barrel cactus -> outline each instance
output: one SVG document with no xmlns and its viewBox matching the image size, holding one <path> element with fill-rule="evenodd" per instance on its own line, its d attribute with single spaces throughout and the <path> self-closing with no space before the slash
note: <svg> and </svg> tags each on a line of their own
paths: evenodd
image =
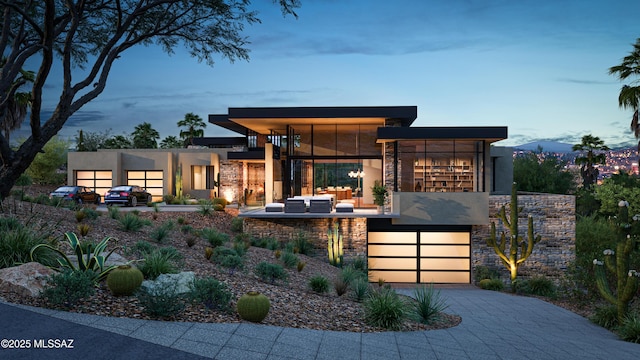
<svg viewBox="0 0 640 360">
<path fill-rule="evenodd" d="M 266 296 L 258 292 L 252 291 L 241 296 L 237 303 L 237 312 L 243 320 L 254 322 L 261 322 L 268 314 L 270 307 L 270 301 Z"/>
<path fill-rule="evenodd" d="M 141 285 L 144 277 L 140 270 L 130 265 L 120 265 L 109 273 L 107 277 L 107 286 L 114 296 L 131 296 Z"/>
</svg>

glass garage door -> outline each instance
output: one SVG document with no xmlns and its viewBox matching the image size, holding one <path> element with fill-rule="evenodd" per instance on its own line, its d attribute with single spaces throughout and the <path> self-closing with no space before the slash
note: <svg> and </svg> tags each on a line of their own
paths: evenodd
<svg viewBox="0 0 640 360">
<path fill-rule="evenodd" d="M 427 232 L 412 231 L 408 232 L 368 232 L 368 261 L 370 273 L 370 280 L 374 282 L 381 278 L 388 282 L 423 283 L 470 283 L 470 232 Z"/>
<path fill-rule="evenodd" d="M 135 185 L 140 186 L 146 189 L 152 196 L 152 201 L 161 201 L 162 199 L 164 189 L 163 174 L 163 170 L 151 170 L 149 171 L 127 171 L 127 185 Z"/>
<path fill-rule="evenodd" d="M 81 171 L 76 171 L 76 186 L 84 186 L 88 187 L 92 189 L 102 196 L 112 187 L 112 170 L 83 170 Z"/>
</svg>

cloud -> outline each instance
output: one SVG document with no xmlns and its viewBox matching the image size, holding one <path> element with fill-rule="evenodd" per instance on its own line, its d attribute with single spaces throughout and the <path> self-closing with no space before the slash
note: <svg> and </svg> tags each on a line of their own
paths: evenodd
<svg viewBox="0 0 640 360">
<path fill-rule="evenodd" d="M 136 102 L 123 102 L 122 105 L 122 107 L 126 109 L 131 108 L 132 108 L 138 103 Z"/>
<path fill-rule="evenodd" d="M 557 78 L 556 81 L 561 82 L 580 84 L 591 85 L 607 85 L 614 84 L 614 82 L 606 81 L 586 80 L 582 79 L 562 78 Z"/>
</svg>

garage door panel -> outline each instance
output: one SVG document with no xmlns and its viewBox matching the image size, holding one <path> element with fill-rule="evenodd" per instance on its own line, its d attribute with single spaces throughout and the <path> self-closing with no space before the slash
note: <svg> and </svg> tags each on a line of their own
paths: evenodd
<svg viewBox="0 0 640 360">
<path fill-rule="evenodd" d="M 451 232 L 420 232 L 420 243 L 423 244 L 469 244 L 469 233 Z"/>
<path fill-rule="evenodd" d="M 415 258 L 373 258 L 368 261 L 369 269 L 385 269 L 408 270 L 417 270 L 417 266 Z"/>
<path fill-rule="evenodd" d="M 383 256 L 394 256 L 417 257 L 417 250 L 416 245 L 369 245 L 368 251 L 370 257 Z"/>
<path fill-rule="evenodd" d="M 470 272 L 456 272 L 434 271 L 420 271 L 420 283 L 429 283 L 431 282 L 436 283 L 470 283 Z"/>
<path fill-rule="evenodd" d="M 448 245 L 421 245 L 420 250 L 422 256 L 439 257 L 470 257 L 470 246 Z"/>
<path fill-rule="evenodd" d="M 369 271 L 369 280 L 375 282 L 382 278 L 385 282 L 412 283 L 416 283 L 416 271 Z"/>
<path fill-rule="evenodd" d="M 425 259 L 424 258 L 420 260 L 420 268 L 423 269 L 446 270 L 463 270 L 470 271 L 470 262 L 469 258 L 453 259 L 449 258 L 445 259 L 433 259 L 431 258 Z"/>
<path fill-rule="evenodd" d="M 416 234 L 413 232 L 368 232 L 368 243 L 371 244 L 416 244 L 417 242 Z"/>
</svg>

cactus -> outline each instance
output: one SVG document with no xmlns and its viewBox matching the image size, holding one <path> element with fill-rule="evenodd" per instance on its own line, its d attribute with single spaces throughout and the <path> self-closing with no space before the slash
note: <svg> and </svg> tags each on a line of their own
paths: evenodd
<svg viewBox="0 0 640 360">
<path fill-rule="evenodd" d="M 107 286 L 114 296 L 128 296 L 133 294 L 141 285 L 144 277 L 141 271 L 130 265 L 120 265 L 109 273 L 107 277 Z"/>
<path fill-rule="evenodd" d="M 604 262 L 594 259 L 595 273 L 597 287 L 603 298 L 617 308 L 617 318 L 621 325 L 628 311 L 628 305 L 636 293 L 638 288 L 638 274 L 635 270 L 629 269 L 629 264 L 630 256 L 636 246 L 636 237 L 631 235 L 631 227 L 628 216 L 628 202 L 624 201 L 620 201 L 618 218 L 619 224 L 619 239 L 617 242 L 615 251 L 610 249 L 604 250 Z M 617 278 L 615 294 L 611 289 L 606 276 L 605 269 L 614 274 Z"/>
<path fill-rule="evenodd" d="M 496 232 L 496 227 L 494 222 L 491 223 L 491 228 L 490 237 L 486 240 L 488 245 L 492 247 L 510 273 L 510 277 L 512 285 L 512 290 L 515 291 L 515 284 L 517 277 L 518 268 L 531 254 L 535 244 L 541 240 L 540 235 L 534 236 L 533 225 L 533 218 L 529 214 L 528 221 L 527 241 L 525 242 L 519 233 L 518 224 L 518 216 L 522 208 L 518 208 L 517 199 L 516 183 L 513 183 L 512 187 L 509 219 L 507 216 L 504 204 L 497 215 L 499 219 L 503 222 L 504 226 L 510 230 L 509 242 L 504 231 L 501 232 L 500 240 L 497 239 Z M 509 243 L 509 248 L 507 253 L 507 243 Z"/>
<path fill-rule="evenodd" d="M 182 199 L 183 195 L 183 184 L 182 171 L 182 167 L 180 166 L 176 169 L 175 178 L 176 198 L 181 199 Z"/>
<path fill-rule="evenodd" d="M 237 303 L 237 312 L 242 319 L 253 322 L 261 322 L 268 314 L 270 307 L 270 301 L 266 296 L 258 292 L 252 291 L 241 296 Z"/>
<path fill-rule="evenodd" d="M 343 255 L 343 237 L 339 233 L 339 225 L 336 221 L 333 226 L 333 230 L 329 229 L 327 234 L 328 236 L 328 253 L 329 261 L 331 265 L 339 267 L 342 265 Z"/>
</svg>

